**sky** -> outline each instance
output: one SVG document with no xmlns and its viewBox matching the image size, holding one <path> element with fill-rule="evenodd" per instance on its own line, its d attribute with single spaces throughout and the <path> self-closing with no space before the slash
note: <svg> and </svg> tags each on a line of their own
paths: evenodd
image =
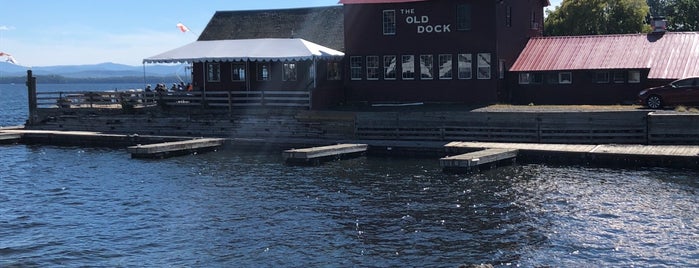
<svg viewBox="0 0 699 268">
<path fill-rule="evenodd" d="M 143 59 L 162 53 L 195 41 L 213 15 L 217 11 L 269 9 L 326 6 L 337 5 L 338 0 L 257 0 L 253 1 L 233 0 L 174 1 L 170 0 L 70 0 L 50 1 L 0 0 L 3 10 L 0 16 L 0 51 L 12 55 L 18 64 L 29 67 L 44 66 L 93 64 L 109 62 L 131 65 L 141 65 Z M 183 23 L 192 31 L 183 33 L 176 27 L 177 23 Z M 561 0 L 552 0 L 552 6 L 558 5 Z"/>
</svg>

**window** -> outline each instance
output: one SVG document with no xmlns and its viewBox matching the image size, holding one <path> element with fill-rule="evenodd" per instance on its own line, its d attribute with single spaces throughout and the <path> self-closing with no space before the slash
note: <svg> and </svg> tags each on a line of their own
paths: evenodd
<svg viewBox="0 0 699 268">
<path fill-rule="evenodd" d="M 340 63 L 336 61 L 328 61 L 327 64 L 327 80 L 341 80 Z"/>
<path fill-rule="evenodd" d="M 435 77 L 433 76 L 434 64 L 433 55 L 420 55 L 420 79 L 425 80 L 431 80 Z"/>
<path fill-rule="evenodd" d="M 531 75 L 530 73 L 520 73 L 519 76 L 519 84 L 528 84 L 530 83 Z"/>
<path fill-rule="evenodd" d="M 614 71 L 613 74 L 613 82 L 616 83 L 624 83 L 625 81 L 624 72 L 620 71 Z"/>
<path fill-rule="evenodd" d="M 559 84 L 559 77 L 558 73 L 548 73 L 546 76 L 546 83 L 552 85 Z"/>
<path fill-rule="evenodd" d="M 394 55 L 383 56 L 384 79 L 387 80 L 395 80 L 397 75 L 397 61 L 396 63 L 397 57 Z"/>
<path fill-rule="evenodd" d="M 457 7 L 457 30 L 460 31 L 466 31 L 471 30 L 471 6 L 468 4 L 459 4 Z"/>
<path fill-rule="evenodd" d="M 572 84 L 572 73 L 570 72 L 560 72 L 558 76 L 559 76 L 559 84 Z"/>
<path fill-rule="evenodd" d="M 241 62 L 234 62 L 232 63 L 231 64 L 231 70 L 232 68 L 231 75 L 232 81 L 245 81 L 246 79 L 246 67 L 245 63 Z"/>
<path fill-rule="evenodd" d="M 505 21 L 505 26 L 507 27 L 511 27 L 512 25 L 512 8 L 511 6 L 507 6 L 506 8 Z"/>
<path fill-rule="evenodd" d="M 271 66 L 269 62 L 258 62 L 257 65 L 257 71 L 258 69 L 257 76 L 257 80 L 260 81 L 267 81 L 271 80 Z"/>
<path fill-rule="evenodd" d="M 472 79 L 472 54 L 459 54 L 458 57 L 458 78 L 461 79 Z"/>
<path fill-rule="evenodd" d="M 478 61 L 477 78 L 480 79 L 490 79 L 491 77 L 491 57 L 490 53 L 478 53 Z"/>
<path fill-rule="evenodd" d="M 402 62 L 401 66 L 402 70 L 402 79 L 407 80 L 411 80 L 415 79 L 415 64 L 414 55 L 403 55 L 402 58 Z"/>
<path fill-rule="evenodd" d="M 283 64 L 283 73 L 282 80 L 285 81 L 296 81 L 297 79 L 297 67 L 295 62 L 286 62 L 284 63 Z"/>
<path fill-rule="evenodd" d="M 218 63 L 207 63 L 207 81 L 210 82 L 220 82 L 220 64 Z"/>
<path fill-rule="evenodd" d="M 633 70 L 628 72 L 628 83 L 640 83 L 641 79 L 640 71 L 636 70 Z"/>
<path fill-rule="evenodd" d="M 354 56 L 350 57 L 351 80 L 362 80 L 362 64 L 363 66 L 362 57 L 360 56 Z"/>
<path fill-rule="evenodd" d="M 379 78 L 379 57 L 377 56 L 368 56 L 366 57 L 366 61 L 367 69 L 366 67 L 367 75 L 367 80 L 378 80 Z"/>
<path fill-rule="evenodd" d="M 596 83 L 609 83 L 609 72 L 605 71 L 599 71 L 601 72 L 596 72 L 595 79 Z"/>
<path fill-rule="evenodd" d="M 396 33 L 396 14 L 395 10 L 384 10 L 383 13 L 383 34 L 386 35 L 395 35 Z"/>
<path fill-rule="evenodd" d="M 448 54 L 442 54 L 444 55 L 439 55 L 439 79 L 444 80 L 448 80 L 453 78 L 453 74 L 452 68 L 453 70 L 452 61 L 452 55 Z"/>
</svg>

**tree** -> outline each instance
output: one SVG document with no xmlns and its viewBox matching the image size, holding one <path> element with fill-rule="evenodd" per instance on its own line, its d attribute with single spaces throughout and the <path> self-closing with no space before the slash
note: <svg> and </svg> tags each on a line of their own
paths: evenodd
<svg viewBox="0 0 699 268">
<path fill-rule="evenodd" d="M 561 6 L 555 10 L 549 13 L 545 21 L 545 35 L 580 35 L 613 34 L 646 32 L 650 31 L 650 27 L 647 23 L 646 17 L 649 12 L 649 7 L 645 0 L 563 0 Z"/>
<path fill-rule="evenodd" d="M 699 1 L 695 0 L 670 0 L 671 4 L 668 11 L 669 12 L 668 17 L 669 23 L 668 28 L 672 31 L 699 31 Z"/>
</svg>

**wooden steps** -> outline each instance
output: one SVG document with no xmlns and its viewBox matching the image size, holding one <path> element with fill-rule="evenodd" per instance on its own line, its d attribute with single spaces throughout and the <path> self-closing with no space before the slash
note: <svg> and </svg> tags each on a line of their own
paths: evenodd
<svg viewBox="0 0 699 268">
<path fill-rule="evenodd" d="M 282 152 L 286 163 L 291 164 L 311 164 L 318 165 L 322 160 L 334 159 L 359 155 L 366 153 L 368 146 L 367 144 L 339 144 L 335 145 L 298 149 L 292 149 Z"/>
<path fill-rule="evenodd" d="M 131 154 L 132 158 L 162 158 L 193 153 L 213 150 L 223 145 L 226 139 L 216 138 L 202 138 L 200 139 L 196 139 L 181 141 L 159 143 L 153 144 L 131 146 L 126 149 Z"/>
<path fill-rule="evenodd" d="M 503 161 L 508 160 L 515 161 L 518 151 L 517 149 L 501 149 L 489 149 L 452 156 L 445 157 L 440 159 L 440 165 L 444 171 L 471 171 L 486 166 L 486 165 L 491 166 Z"/>
</svg>

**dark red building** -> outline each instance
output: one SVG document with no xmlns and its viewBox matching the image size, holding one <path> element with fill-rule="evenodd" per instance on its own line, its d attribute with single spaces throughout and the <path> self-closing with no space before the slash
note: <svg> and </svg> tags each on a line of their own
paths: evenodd
<svg viewBox="0 0 699 268">
<path fill-rule="evenodd" d="M 341 0 L 344 5 L 345 88 L 347 101 L 374 103 L 423 102 L 486 104 L 507 100 L 506 70 L 510 68 L 530 38 L 542 35 L 543 19 L 543 8 L 549 5 L 549 0 L 502 0 L 496 1 L 464 0 Z"/>
<path fill-rule="evenodd" d="M 647 34 L 630 34 L 608 35 L 543 37 L 532 38 L 510 70 L 511 74 L 512 102 L 522 104 L 629 104 L 634 102 L 639 92 L 645 88 L 660 85 L 682 78 L 699 76 L 699 32 L 659 32 Z"/>
</svg>

